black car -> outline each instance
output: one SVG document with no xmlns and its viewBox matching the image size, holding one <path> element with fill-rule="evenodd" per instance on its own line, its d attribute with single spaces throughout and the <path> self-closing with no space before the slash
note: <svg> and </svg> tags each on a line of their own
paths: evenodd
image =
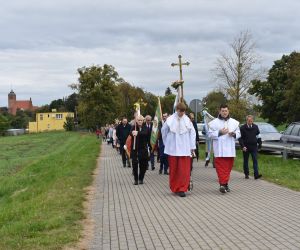
<svg viewBox="0 0 300 250">
<path fill-rule="evenodd" d="M 286 153 L 291 156 L 300 156 L 300 122 L 292 122 L 288 127 L 283 133 L 280 141 L 284 144 L 287 151 Z"/>
</svg>

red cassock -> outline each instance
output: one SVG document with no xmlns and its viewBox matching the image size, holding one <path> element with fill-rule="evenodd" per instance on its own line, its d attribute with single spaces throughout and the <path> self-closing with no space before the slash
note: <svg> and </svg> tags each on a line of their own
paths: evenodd
<svg viewBox="0 0 300 250">
<path fill-rule="evenodd" d="M 214 161 L 216 169 L 217 174 L 218 176 L 219 182 L 222 186 L 224 184 L 228 184 L 230 176 L 231 171 L 233 166 L 234 161 L 234 157 L 215 157 Z"/>
<path fill-rule="evenodd" d="M 190 181 L 191 163 L 191 157 L 189 156 L 170 156 L 169 154 L 168 158 L 169 168 L 169 182 L 170 188 L 172 192 L 187 192 Z"/>
</svg>

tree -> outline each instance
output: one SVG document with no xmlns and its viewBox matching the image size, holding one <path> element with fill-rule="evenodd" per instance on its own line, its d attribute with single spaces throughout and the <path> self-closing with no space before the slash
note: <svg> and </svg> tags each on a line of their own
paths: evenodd
<svg viewBox="0 0 300 250">
<path fill-rule="evenodd" d="M 214 69 L 216 80 L 222 83 L 225 91 L 226 96 L 231 103 L 231 108 L 234 110 L 238 110 L 245 107 L 245 103 L 247 102 L 247 98 L 248 90 L 251 85 L 251 81 L 254 79 L 259 79 L 262 72 L 254 67 L 258 62 L 258 57 L 255 53 L 255 43 L 253 42 L 251 34 L 247 31 L 243 31 L 235 38 L 233 42 L 229 44 L 231 50 L 230 54 L 221 53 L 220 57 L 217 59 L 216 66 L 215 71 Z M 244 117 L 240 117 L 234 116 L 238 119 L 244 119 Z"/>
<path fill-rule="evenodd" d="M 34 116 L 32 111 L 25 111 L 18 109 L 16 113 L 16 115 L 11 118 L 11 127 L 16 129 L 20 129 L 24 128 L 24 129 L 28 127 L 29 121 L 32 121 Z"/>
<path fill-rule="evenodd" d="M 58 100 L 54 100 L 50 103 L 49 108 L 50 110 L 54 109 L 58 111 L 58 112 L 62 112 L 66 111 L 65 105 L 65 101 L 62 99 L 56 99 Z"/>
<path fill-rule="evenodd" d="M 209 113 L 214 116 L 217 116 L 218 114 L 219 108 L 221 104 L 227 103 L 227 99 L 225 95 L 222 91 L 215 90 L 210 92 L 202 99 L 202 106 L 206 108 Z"/>
<path fill-rule="evenodd" d="M 252 86 L 249 90 L 249 93 L 255 95 L 263 103 L 258 107 L 261 112 L 262 117 L 269 119 L 270 122 L 276 125 L 300 120 L 300 53 L 293 52 L 289 55 L 283 55 L 281 59 L 274 62 L 274 66 L 269 70 L 267 80 L 265 81 L 256 80 L 252 81 Z"/>
<path fill-rule="evenodd" d="M 145 94 L 142 88 L 136 87 L 124 81 L 122 81 L 117 87 L 117 91 L 119 95 L 120 105 L 120 113 L 116 116 L 120 118 L 123 116 L 127 117 L 129 120 L 134 114 L 134 103 L 141 99 L 145 99 Z"/>
<path fill-rule="evenodd" d="M 5 135 L 6 130 L 9 128 L 9 122 L 8 118 L 0 114 L 0 135 L 3 135 L 1 136 Z"/>
<path fill-rule="evenodd" d="M 166 113 L 171 114 L 173 113 L 173 106 L 175 101 L 176 95 L 172 94 L 171 94 L 160 98 L 161 105 L 162 111 L 162 113 Z"/>
<path fill-rule="evenodd" d="M 75 127 L 74 120 L 74 118 L 70 116 L 67 116 L 63 126 L 66 131 L 73 131 Z"/>
<path fill-rule="evenodd" d="M 145 115 L 151 115 L 153 119 L 154 115 L 155 117 L 155 112 L 158 102 L 158 97 L 153 94 L 149 92 L 145 92 L 144 95 L 143 100 L 146 104 L 145 108 L 144 106 L 144 111 L 142 108 L 142 113 Z"/>
<path fill-rule="evenodd" d="M 116 88 L 117 84 L 122 82 L 122 79 L 120 79 L 118 74 L 115 70 L 113 66 L 105 64 L 101 68 L 100 66 L 84 67 L 78 69 L 79 77 L 79 83 L 71 85 L 71 88 L 78 90 L 79 97 L 78 112 L 79 118 L 83 126 L 90 128 L 94 128 L 97 126 L 102 126 L 108 123 L 112 123 L 119 113 L 120 109 L 120 104 L 119 95 Z"/>
<path fill-rule="evenodd" d="M 171 95 L 172 93 L 170 86 L 169 88 L 168 86 L 165 92 L 165 96 Z"/>
<path fill-rule="evenodd" d="M 75 112 L 76 106 L 78 106 L 78 94 L 74 93 L 70 95 L 66 98 L 65 99 L 65 107 L 66 111 L 71 112 Z"/>
<path fill-rule="evenodd" d="M 51 111 L 50 107 L 47 103 L 46 105 L 44 105 L 40 107 L 36 110 L 36 114 L 37 113 L 51 112 Z"/>
</svg>

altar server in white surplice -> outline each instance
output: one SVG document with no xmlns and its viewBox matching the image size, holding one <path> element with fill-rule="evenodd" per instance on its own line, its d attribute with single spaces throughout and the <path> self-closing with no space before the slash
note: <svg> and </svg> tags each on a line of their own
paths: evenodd
<svg viewBox="0 0 300 250">
<path fill-rule="evenodd" d="M 218 117 L 211 121 L 208 125 L 209 129 L 208 134 L 213 142 L 213 148 L 215 160 L 215 164 L 216 170 L 218 176 L 220 187 L 220 192 L 225 193 L 230 191 L 228 184 L 231 172 L 236 154 L 235 144 L 235 140 L 239 138 L 240 136 L 239 122 L 229 116 L 229 110 L 227 105 L 221 104 Z"/>
<path fill-rule="evenodd" d="M 169 173 L 169 182 L 171 191 L 175 193 L 181 197 L 186 197 L 185 193 L 188 189 L 189 184 L 190 180 L 191 164 L 191 154 L 194 154 L 194 150 L 196 149 L 196 143 L 195 145 L 196 135 L 195 130 L 193 125 L 189 118 L 185 115 L 186 107 L 183 103 L 179 103 L 176 107 L 176 113 L 168 117 L 161 130 L 163 142 L 165 146 L 164 153 L 168 155 Z"/>
</svg>

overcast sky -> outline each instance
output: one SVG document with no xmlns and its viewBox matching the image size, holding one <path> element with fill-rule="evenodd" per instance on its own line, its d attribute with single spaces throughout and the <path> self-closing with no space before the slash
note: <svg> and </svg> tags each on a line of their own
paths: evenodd
<svg viewBox="0 0 300 250">
<path fill-rule="evenodd" d="M 257 45 L 257 52 L 260 56 L 262 65 L 268 69 L 272 66 L 274 60 L 280 59 L 283 54 L 299 51 L 300 43 L 300 0 L 294 0 L 171 0 L 130 0 L 54 0 L 48 1 L 32 0 L 20 1 L 14 0 L 6 1 L 2 0 L 0 11 L 0 28 L 1 32 L 0 47 L 0 106 L 7 106 L 7 95 L 13 88 L 19 100 L 32 98 L 34 105 L 48 104 L 53 100 L 72 94 L 68 85 L 78 81 L 77 68 L 84 66 L 111 64 L 125 80 L 157 95 L 163 95 L 166 88 L 179 77 L 178 69 L 170 66 L 171 62 L 177 62 L 179 53 L 183 56 L 183 61 L 190 61 L 190 66 L 184 68 L 183 76 L 185 81 L 184 91 L 185 97 L 188 101 L 195 98 L 201 98 L 216 87 L 211 71 L 220 52 L 228 50 L 228 44 L 240 31 L 250 30 Z"/>
</svg>

